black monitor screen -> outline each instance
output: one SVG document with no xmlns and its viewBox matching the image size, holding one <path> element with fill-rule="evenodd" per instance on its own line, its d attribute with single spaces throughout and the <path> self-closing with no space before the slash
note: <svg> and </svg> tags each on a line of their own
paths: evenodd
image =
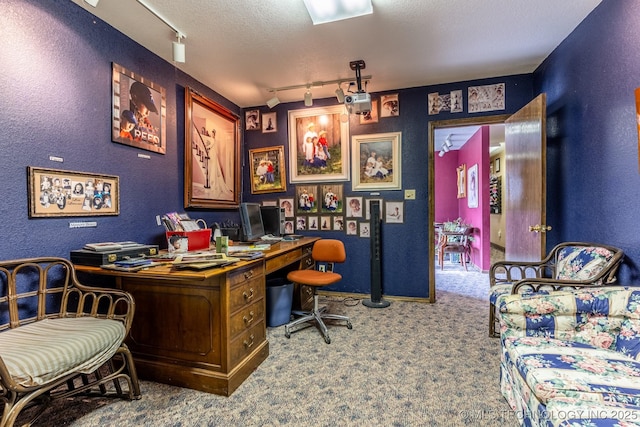
<svg viewBox="0 0 640 427">
<path fill-rule="evenodd" d="M 239 209 L 243 232 L 244 235 L 243 240 L 250 241 L 257 240 L 265 234 L 261 213 L 260 204 L 254 203 L 241 203 Z"/>
</svg>

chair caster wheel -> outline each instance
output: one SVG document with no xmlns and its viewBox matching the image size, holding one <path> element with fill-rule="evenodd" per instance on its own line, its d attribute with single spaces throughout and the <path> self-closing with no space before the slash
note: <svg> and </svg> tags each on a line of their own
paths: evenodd
<svg viewBox="0 0 640 427">
<path fill-rule="evenodd" d="M 347 323 L 347 327 L 348 329 L 352 329 L 352 323 L 348 321 Z"/>
<path fill-rule="evenodd" d="M 325 336 L 324 339 L 327 344 L 330 344 L 331 342 L 331 340 L 329 336 Z"/>
</svg>

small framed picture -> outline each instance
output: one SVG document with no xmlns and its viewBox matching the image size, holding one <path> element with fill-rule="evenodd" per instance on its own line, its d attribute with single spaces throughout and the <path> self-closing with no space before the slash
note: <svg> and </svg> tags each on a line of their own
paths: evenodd
<svg viewBox="0 0 640 427">
<path fill-rule="evenodd" d="M 371 109 L 372 110 L 367 113 L 359 115 L 360 117 L 360 124 L 364 124 L 377 123 L 378 121 L 378 105 L 379 101 L 377 100 L 372 100 L 371 103 Z"/>
<path fill-rule="evenodd" d="M 359 218 L 363 217 L 363 197 L 346 197 L 346 216 L 349 217 Z"/>
<path fill-rule="evenodd" d="M 370 236 L 370 223 L 368 222 L 363 222 L 359 224 L 360 237 L 369 238 Z"/>
<path fill-rule="evenodd" d="M 305 217 L 297 217 L 296 220 L 296 230 L 302 231 L 307 229 L 307 218 Z"/>
<path fill-rule="evenodd" d="M 321 212 L 324 213 L 343 213 L 343 184 L 329 184 L 327 185 L 321 185 L 321 194 L 323 198 Z"/>
<path fill-rule="evenodd" d="M 260 121 L 260 111 L 256 109 L 257 110 L 249 110 L 245 112 L 245 120 L 246 130 L 261 130 Z"/>
<path fill-rule="evenodd" d="M 390 94 L 381 96 L 381 104 L 380 117 L 392 117 L 399 116 L 399 96 L 396 92 L 396 94 Z"/>
<path fill-rule="evenodd" d="M 496 173 L 500 172 L 501 166 L 500 158 L 496 158 L 495 161 L 495 171 Z"/>
<path fill-rule="evenodd" d="M 317 185 L 297 185 L 296 188 L 296 198 L 297 196 L 296 212 L 299 214 L 303 214 L 318 213 Z"/>
<path fill-rule="evenodd" d="M 404 209 L 404 202 L 400 201 L 401 202 L 386 202 L 386 206 L 385 209 L 386 213 L 385 220 L 386 223 L 403 223 Z"/>
<path fill-rule="evenodd" d="M 357 235 L 358 233 L 358 224 L 356 220 L 347 220 L 346 234 L 349 235 Z"/>
<path fill-rule="evenodd" d="M 284 234 L 293 234 L 294 232 L 294 221 L 292 220 L 286 220 L 284 224 Z"/>
<path fill-rule="evenodd" d="M 276 112 L 271 112 L 267 113 L 262 113 L 262 133 L 272 133 L 277 132 L 277 129 Z"/>
<path fill-rule="evenodd" d="M 333 219 L 333 230 L 336 231 L 340 231 L 344 230 L 344 217 L 342 216 L 334 216 Z"/>
<path fill-rule="evenodd" d="M 320 219 L 320 230 L 327 231 L 331 230 L 332 228 L 331 216 L 321 216 Z"/>
<path fill-rule="evenodd" d="M 251 193 L 256 194 L 278 192 L 286 192 L 286 186 L 284 152 L 284 146 L 269 147 L 249 150 L 249 162 L 252 170 Z"/>
<path fill-rule="evenodd" d="M 371 218 L 371 201 L 378 201 L 379 203 L 379 208 L 380 212 L 379 213 L 380 218 L 382 218 L 382 212 L 383 200 L 381 199 L 366 199 L 366 210 L 365 219 L 368 220 Z"/>
<path fill-rule="evenodd" d="M 318 216 L 309 216 L 307 219 L 307 229 L 310 230 L 318 230 L 319 228 L 319 221 Z"/>
<path fill-rule="evenodd" d="M 279 199 L 279 206 L 284 209 L 285 213 L 285 218 L 293 218 L 294 216 L 294 199 L 292 198 L 281 198 L 283 199 Z"/>
</svg>

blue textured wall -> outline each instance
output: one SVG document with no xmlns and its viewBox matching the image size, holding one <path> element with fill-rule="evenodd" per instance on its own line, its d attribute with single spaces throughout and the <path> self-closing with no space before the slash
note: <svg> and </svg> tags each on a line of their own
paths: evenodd
<svg viewBox="0 0 640 427">
<path fill-rule="evenodd" d="M 0 179 L 4 184 L 0 214 L 6 219 L 0 223 L 0 231 L 5 238 L 0 259 L 47 255 L 65 256 L 88 241 L 125 240 L 162 244 L 163 229 L 155 225 L 155 214 L 183 210 L 183 171 L 184 87 L 192 87 L 242 117 L 242 111 L 236 106 L 69 1 L 5 0 L 0 5 L 0 26 L 4 35 L 0 50 L 0 99 L 2 132 L 0 139 L 2 164 Z M 531 75 L 400 90 L 400 117 L 380 119 L 378 124 L 360 126 L 355 116 L 351 118 L 351 135 L 402 130 L 403 187 L 417 189 L 417 200 L 406 203 L 404 225 L 383 225 L 383 284 L 385 294 L 428 297 L 427 143 L 428 121 L 467 117 L 467 113 L 427 116 L 427 93 L 466 89 L 470 85 L 506 82 L 507 109 L 493 114 L 516 111 L 532 97 Z M 118 175 L 121 187 L 120 216 L 90 218 L 98 221 L 96 229 L 69 229 L 70 218 L 27 219 L 26 166 L 33 166 Z M 143 75 L 167 89 L 167 154 L 161 155 L 144 151 L 151 159 L 138 159 L 141 150 L 111 142 L 110 130 L 111 82 L 112 61 Z M 344 239 L 349 253 L 349 264 L 343 269 L 344 279 L 337 290 L 366 293 L 369 289 L 369 240 L 334 232 L 323 232 L 322 236 Z M 286 110 L 304 108 L 301 104 L 278 105 L 278 134 L 247 133 L 243 159 L 246 163 L 248 148 L 286 144 Z M 189 211 L 193 217 L 203 217 L 208 223 L 237 218 L 236 211 L 203 211 Z M 248 174 L 245 170 L 243 200 L 273 199 L 293 194 L 293 186 L 289 186 L 289 192 L 252 198 L 248 186 Z M 402 191 L 382 192 L 384 200 L 402 200 Z M 336 104 L 334 99 L 315 101 L 315 106 Z M 65 158 L 62 164 L 50 161 L 49 155 Z M 351 194 L 350 183 L 345 183 L 345 192 Z"/>
<path fill-rule="evenodd" d="M 621 283 L 636 283 L 639 277 L 640 245 L 640 176 L 638 170 L 638 132 L 636 121 L 634 90 L 640 86 L 640 2 L 605 0 L 585 20 L 547 59 L 534 74 L 536 92 L 547 92 L 548 134 L 548 200 L 547 205 L 548 221 L 554 228 L 548 235 L 548 246 L 567 240 L 591 241 L 607 243 L 622 248 L 627 256 L 619 275 Z"/>
</svg>

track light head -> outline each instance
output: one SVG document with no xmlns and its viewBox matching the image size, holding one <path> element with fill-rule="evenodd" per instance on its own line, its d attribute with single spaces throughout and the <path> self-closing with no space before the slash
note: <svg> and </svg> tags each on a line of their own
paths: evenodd
<svg viewBox="0 0 640 427">
<path fill-rule="evenodd" d="M 451 148 L 453 145 L 451 141 L 451 135 L 448 135 L 444 142 L 445 145 L 449 148 Z"/>
<path fill-rule="evenodd" d="M 344 103 L 345 94 L 339 83 L 338 88 L 335 92 L 338 103 L 343 104 L 341 103 Z"/>
<path fill-rule="evenodd" d="M 445 153 L 445 152 L 441 150 L 439 153 L 439 157 L 443 157 Z"/>
<path fill-rule="evenodd" d="M 280 103 L 280 101 L 276 93 L 271 99 L 269 99 L 266 103 L 269 108 L 273 108 L 274 107 Z"/>
<path fill-rule="evenodd" d="M 178 32 L 176 33 L 177 41 L 173 41 L 173 61 L 179 63 L 184 63 L 186 58 L 185 51 L 185 45 L 181 43 L 182 35 Z"/>
<path fill-rule="evenodd" d="M 313 105 L 313 101 L 311 92 L 309 86 L 307 86 L 307 90 L 304 96 L 304 102 L 305 106 L 309 107 Z"/>
<path fill-rule="evenodd" d="M 442 146 L 441 150 L 445 153 L 449 152 L 450 150 L 449 146 L 445 143 L 443 143 Z"/>
</svg>

